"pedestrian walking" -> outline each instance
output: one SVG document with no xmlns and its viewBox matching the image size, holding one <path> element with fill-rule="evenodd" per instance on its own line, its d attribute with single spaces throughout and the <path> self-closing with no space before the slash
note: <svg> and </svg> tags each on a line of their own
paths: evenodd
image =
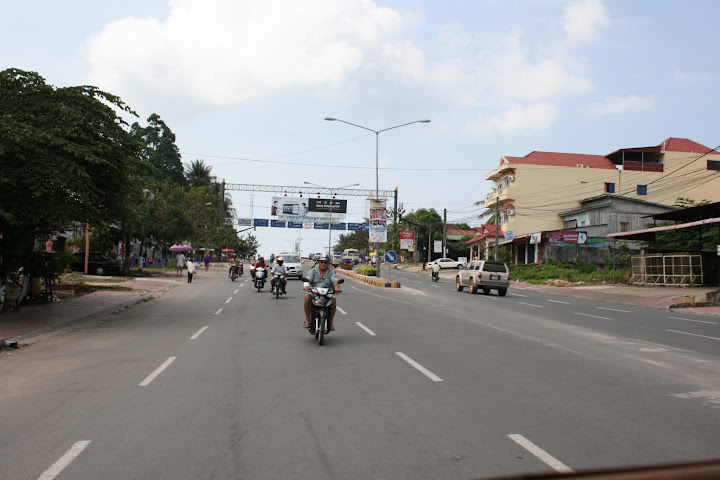
<svg viewBox="0 0 720 480">
<path fill-rule="evenodd" d="M 204 261 L 206 271 L 209 270 L 209 266 L 211 259 L 209 253 L 206 253 L 203 259 L 203 263 Z"/>
<path fill-rule="evenodd" d="M 182 252 L 177 255 L 176 260 L 176 277 L 178 277 L 182 276 L 182 271 L 185 267 L 187 261 L 185 256 Z"/>
<path fill-rule="evenodd" d="M 192 278 L 194 274 L 196 271 L 196 267 L 193 261 L 189 259 L 187 261 L 187 266 L 188 272 L 187 277 L 188 275 L 188 283 L 192 283 Z"/>
</svg>

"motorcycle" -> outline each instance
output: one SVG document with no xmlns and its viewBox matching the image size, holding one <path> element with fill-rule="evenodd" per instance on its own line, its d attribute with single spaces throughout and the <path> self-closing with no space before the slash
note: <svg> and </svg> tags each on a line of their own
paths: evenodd
<svg viewBox="0 0 720 480">
<path fill-rule="evenodd" d="M 319 345 L 323 345 L 324 341 L 324 335 L 329 333 L 329 323 L 332 312 L 334 289 L 333 287 L 311 287 L 310 291 L 312 295 L 311 304 L 311 320 L 308 329 L 309 333 L 315 336 Z M 344 279 L 339 279 L 337 283 L 344 283 Z M 302 282 L 308 282 L 307 278 L 303 278 Z"/>
<path fill-rule="evenodd" d="M 266 280 L 266 272 L 264 268 L 262 267 L 256 267 L 255 272 L 255 279 L 254 286 L 257 288 L 258 292 L 263 288 Z"/>
<path fill-rule="evenodd" d="M 282 280 L 284 279 L 285 275 L 274 274 L 272 283 L 271 294 L 275 294 L 275 299 L 279 298 L 280 295 L 284 293 L 283 290 L 283 284 Z"/>
<path fill-rule="evenodd" d="M 438 282 L 439 280 L 439 272 L 433 271 L 431 274 L 431 280 L 434 282 Z"/>
<path fill-rule="evenodd" d="M 239 276 L 238 271 L 238 267 L 234 266 L 231 269 L 230 275 L 231 281 L 234 281 Z"/>
</svg>

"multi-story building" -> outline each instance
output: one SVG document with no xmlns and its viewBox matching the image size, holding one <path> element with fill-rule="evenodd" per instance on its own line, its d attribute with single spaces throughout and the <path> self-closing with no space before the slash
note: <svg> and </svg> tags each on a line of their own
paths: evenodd
<svg viewBox="0 0 720 480">
<path fill-rule="evenodd" d="M 581 200 L 608 193 L 670 206 L 680 197 L 689 198 L 698 202 L 703 200 L 720 201 L 720 152 L 687 139 L 669 138 L 657 146 L 621 149 L 604 156 L 547 152 L 533 152 L 523 157 L 502 156 L 499 167 L 484 177 L 495 184 L 493 191 L 485 197 L 485 207 L 498 213 L 499 223 L 507 241 L 515 237 L 543 231 L 562 230 L 566 228 L 559 213 L 578 209 Z"/>
</svg>

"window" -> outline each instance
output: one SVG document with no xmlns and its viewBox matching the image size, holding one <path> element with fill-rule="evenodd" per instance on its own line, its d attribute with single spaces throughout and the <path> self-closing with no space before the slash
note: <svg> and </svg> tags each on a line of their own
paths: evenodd
<svg viewBox="0 0 720 480">
<path fill-rule="evenodd" d="M 610 183 L 606 182 L 605 185 L 605 192 L 608 193 L 615 193 L 615 183 Z"/>
<path fill-rule="evenodd" d="M 571 219 L 573 220 L 568 220 L 564 221 L 564 228 L 576 228 L 577 226 L 577 219 Z"/>
<path fill-rule="evenodd" d="M 623 232 L 629 231 L 629 222 L 620 222 L 620 231 Z"/>
<path fill-rule="evenodd" d="M 647 185 L 637 185 L 637 195 L 647 195 Z"/>
</svg>

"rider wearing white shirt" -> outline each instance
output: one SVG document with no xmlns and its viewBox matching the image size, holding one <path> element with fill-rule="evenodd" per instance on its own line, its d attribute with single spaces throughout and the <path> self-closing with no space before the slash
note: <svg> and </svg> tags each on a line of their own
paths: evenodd
<svg viewBox="0 0 720 480">
<path fill-rule="evenodd" d="M 271 279 L 271 287 L 274 286 L 275 280 L 275 275 L 278 275 L 281 280 L 282 284 L 282 292 L 286 294 L 285 288 L 287 281 L 286 274 L 287 276 L 287 267 L 283 263 L 283 257 L 277 257 L 277 262 L 273 267 L 271 271 L 272 278 Z"/>
</svg>

